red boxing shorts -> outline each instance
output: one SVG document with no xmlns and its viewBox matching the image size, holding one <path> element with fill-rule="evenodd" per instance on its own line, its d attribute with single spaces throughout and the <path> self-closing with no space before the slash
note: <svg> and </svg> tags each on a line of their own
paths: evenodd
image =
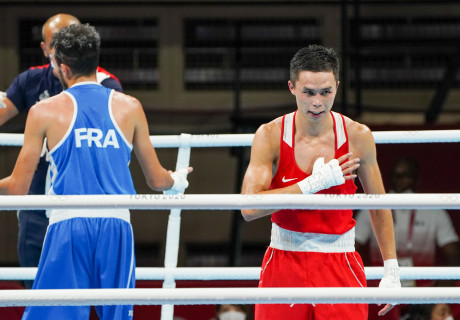
<svg viewBox="0 0 460 320">
<path fill-rule="evenodd" d="M 315 252 L 291 251 L 276 249 L 271 246 L 266 251 L 263 262 L 260 276 L 259 287 L 367 287 L 362 260 L 357 252 Z M 319 304 L 315 305 L 309 304 L 260 304 L 255 307 L 255 320 L 286 319 L 292 320 L 301 319 L 329 320 L 342 319 L 364 320 L 368 318 L 368 304 Z M 331 296 L 335 291 L 331 289 Z M 273 232 L 272 234 L 272 245 L 273 243 Z"/>
</svg>

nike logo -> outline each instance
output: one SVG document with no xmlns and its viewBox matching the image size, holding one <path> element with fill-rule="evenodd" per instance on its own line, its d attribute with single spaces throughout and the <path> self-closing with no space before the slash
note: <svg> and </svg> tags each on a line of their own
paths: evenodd
<svg viewBox="0 0 460 320">
<path fill-rule="evenodd" d="M 283 176 L 282 181 L 284 183 L 294 180 L 298 179 L 299 178 L 294 178 L 286 179 L 285 176 Z"/>
</svg>

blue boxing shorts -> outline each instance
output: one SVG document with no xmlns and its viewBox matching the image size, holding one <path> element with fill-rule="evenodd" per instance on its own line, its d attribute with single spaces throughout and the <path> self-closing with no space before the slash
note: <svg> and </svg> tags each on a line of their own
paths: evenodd
<svg viewBox="0 0 460 320">
<path fill-rule="evenodd" d="M 83 289 L 106 288 L 135 288 L 135 264 L 133 231 L 129 219 L 129 211 L 124 209 L 84 210 L 53 210 L 50 217 L 50 223 L 46 236 L 36 278 L 32 289 Z M 90 314 L 90 306 L 28 306 L 25 311 L 22 319 L 60 319 L 73 320 L 88 319 Z M 119 306 L 95 306 L 100 320 L 119 319 L 133 320 L 133 305 L 121 305 Z"/>
</svg>

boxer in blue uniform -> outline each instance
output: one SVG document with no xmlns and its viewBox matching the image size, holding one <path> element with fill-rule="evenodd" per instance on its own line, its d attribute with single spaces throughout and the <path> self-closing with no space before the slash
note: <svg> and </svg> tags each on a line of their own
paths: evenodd
<svg viewBox="0 0 460 320">
<path fill-rule="evenodd" d="M 191 172 L 192 168 L 186 168 L 178 172 L 170 173 L 162 167 L 150 140 L 147 121 L 141 105 L 137 99 L 99 85 L 95 79 L 100 49 L 100 38 L 94 28 L 88 25 L 71 25 L 63 28 L 53 36 L 51 44 L 54 50 L 52 60 L 56 67 L 59 78 L 67 90 L 55 96 L 37 103 L 29 112 L 24 135 L 24 143 L 11 176 L 0 180 L 0 194 L 25 194 L 29 186 L 45 140 L 49 150 L 51 186 L 48 193 L 58 195 L 91 194 L 135 194 L 129 167 L 131 149 L 135 152 L 148 184 L 154 190 L 166 190 L 181 191 L 187 187 L 186 173 Z M 50 224 L 46 236 L 33 289 L 116 288 L 134 288 L 135 264 L 133 238 L 129 211 L 124 209 L 55 209 L 50 211 Z M 32 307 L 27 307 L 22 319 L 89 319 L 90 307 Z M 95 308 L 100 319 L 133 319 L 133 306 L 104 306 Z"/>
<path fill-rule="evenodd" d="M 39 101 L 50 97 L 59 94 L 63 89 L 56 72 L 52 67 L 51 63 L 41 66 L 32 67 L 17 76 L 6 91 L 6 97 L 3 102 L 4 108 L 0 108 L 0 126 L 18 114 L 23 112 L 27 113 L 32 106 Z M 18 244 L 18 256 L 20 265 L 24 267 L 37 267 L 48 223 L 48 219 L 44 211 L 20 210 L 18 214 L 19 225 Z M 50 43 L 52 35 L 61 28 L 73 24 L 80 24 L 79 20 L 73 16 L 65 14 L 58 14 L 48 19 L 43 26 L 41 47 L 46 58 L 50 58 Z M 29 190 L 29 194 L 45 194 L 45 188 L 48 166 L 45 155 L 43 154 L 38 165 Z M 97 81 L 106 87 L 122 92 L 122 86 L 117 78 L 99 66 L 97 72 Z M 26 288 L 32 288 L 32 281 L 25 281 Z"/>
</svg>

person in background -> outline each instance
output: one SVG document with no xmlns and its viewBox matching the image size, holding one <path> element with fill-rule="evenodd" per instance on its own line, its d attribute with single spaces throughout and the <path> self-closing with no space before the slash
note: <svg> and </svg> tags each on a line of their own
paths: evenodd
<svg viewBox="0 0 460 320">
<path fill-rule="evenodd" d="M 398 320 L 453 320 L 455 319 L 452 314 L 450 305 L 443 303 L 439 303 L 437 304 L 419 304 L 411 305 L 408 312 Z"/>
<path fill-rule="evenodd" d="M 459 239 L 448 213 L 444 210 L 406 210 L 396 209 L 392 211 L 398 260 L 400 266 L 411 267 L 415 266 L 424 267 L 437 265 L 436 254 L 438 247 L 447 266 L 460 266 Z M 412 157 L 404 156 L 395 160 L 390 169 L 389 179 L 390 183 L 390 193 L 411 193 L 415 191 L 420 177 L 419 163 Z M 381 266 L 377 241 L 373 235 L 371 222 L 367 210 L 357 212 L 356 237 L 356 249 L 363 257 L 366 266 Z M 456 283 L 451 280 L 434 281 L 430 280 L 404 280 L 400 282 L 404 287 L 423 286 L 451 286 Z M 396 320 L 405 315 L 410 306 L 400 305 L 388 315 L 388 319 Z M 376 281 L 370 281 L 368 286 L 377 286 Z M 371 304 L 371 310 L 376 307 Z"/>
<path fill-rule="evenodd" d="M 397 209 L 392 210 L 398 260 L 400 266 L 436 266 L 436 248 L 439 247 L 446 266 L 460 266 L 459 238 L 448 213 L 444 210 L 406 210 Z M 401 157 L 394 162 L 390 170 L 390 193 L 414 193 L 421 174 L 418 162 L 413 157 Z M 377 241 L 373 236 L 371 223 L 366 209 L 357 213 L 356 236 L 356 247 L 363 257 L 369 257 L 365 261 L 368 266 L 381 266 Z M 415 281 L 402 281 L 403 286 L 416 286 Z M 420 280 L 417 285 L 434 285 L 435 283 Z M 453 285 L 453 283 L 442 281 L 442 286 Z M 365 248 L 369 248 L 369 252 L 365 252 Z"/>
<path fill-rule="evenodd" d="M 40 44 L 44 57 L 51 62 L 45 65 L 32 67 L 17 76 L 5 92 L 0 92 L 0 127 L 20 113 L 27 113 L 33 105 L 40 101 L 58 94 L 64 90 L 58 77 L 57 71 L 52 62 L 53 49 L 50 45 L 52 36 L 63 27 L 80 23 L 79 19 L 69 14 L 59 13 L 47 19 L 42 28 L 42 40 Z M 19 263 L 21 267 L 37 267 L 41 252 L 44 238 L 49 221 L 44 210 L 19 210 L 18 215 L 19 230 L 17 247 Z M 45 194 L 48 166 L 45 149 L 43 150 L 41 158 L 36 170 L 28 194 Z M 97 82 L 108 88 L 121 92 L 123 88 L 119 80 L 105 69 L 97 67 Z M 24 281 L 25 288 L 31 288 L 33 281 Z"/>
<path fill-rule="evenodd" d="M 440 303 L 432 306 L 430 314 L 431 317 L 430 320 L 454 320 L 451 310 L 450 306 L 448 304 Z"/>
<path fill-rule="evenodd" d="M 251 305 L 231 304 L 216 305 L 216 320 L 252 320 L 251 309 Z"/>
</svg>

